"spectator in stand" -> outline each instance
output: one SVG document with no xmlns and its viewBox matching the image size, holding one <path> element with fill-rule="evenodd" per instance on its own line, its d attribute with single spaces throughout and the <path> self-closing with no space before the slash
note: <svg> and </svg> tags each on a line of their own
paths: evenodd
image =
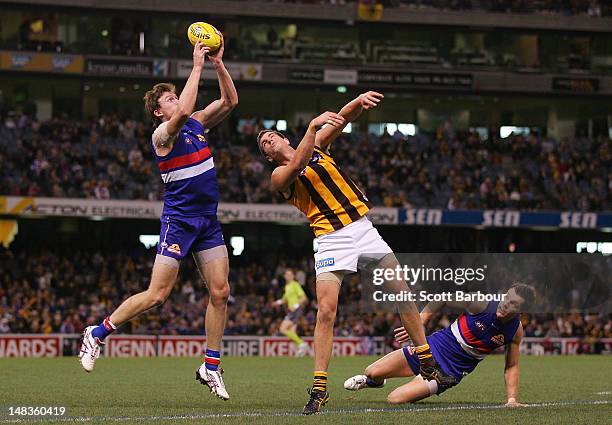
<svg viewBox="0 0 612 425">
<path fill-rule="evenodd" d="M 506 140 L 482 141 L 478 134 L 456 131 L 447 125 L 434 135 L 421 134 L 415 137 L 379 136 L 362 133 L 341 136 L 333 146 L 335 158 L 366 191 L 374 204 L 388 206 L 477 209 L 566 210 L 599 211 L 612 209 L 612 144 L 609 138 L 562 140 L 558 141 L 548 138 L 513 136 Z M 59 118 L 41 123 L 12 116 L 0 125 L 0 158 L 2 162 L 0 195 L 76 197 L 106 199 L 137 199 L 160 200 L 162 182 L 152 177 L 153 165 L 149 150 L 149 135 L 141 122 L 121 121 L 114 115 L 103 115 L 96 121 L 77 123 Z M 244 143 L 231 144 L 212 132 L 209 136 L 213 147 L 224 147 L 215 154 L 223 202 L 275 203 L 284 202 L 265 186 L 269 170 L 253 149 L 252 138 L 262 126 L 261 120 L 253 119 L 243 126 L 235 139 Z M 299 126 L 286 132 L 294 139 L 301 135 Z"/>
</svg>

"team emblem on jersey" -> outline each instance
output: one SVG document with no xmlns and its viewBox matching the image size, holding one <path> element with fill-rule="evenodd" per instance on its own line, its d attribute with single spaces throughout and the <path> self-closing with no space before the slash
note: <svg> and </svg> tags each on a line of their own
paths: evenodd
<svg viewBox="0 0 612 425">
<path fill-rule="evenodd" d="M 181 250 L 179 245 L 177 244 L 173 244 L 168 247 L 168 251 L 169 251 L 176 254 L 180 255 L 181 254 Z"/>
<path fill-rule="evenodd" d="M 492 337 L 491 338 L 492 341 L 498 345 L 503 345 L 505 340 L 505 339 L 503 334 L 499 334 Z"/>
<path fill-rule="evenodd" d="M 317 153 L 314 153 L 309 163 L 318 163 L 321 158 L 321 155 Z"/>
<path fill-rule="evenodd" d="M 200 134 L 198 134 L 196 135 L 198 139 L 200 142 L 204 142 L 206 139 L 204 138 L 206 137 Z"/>
</svg>

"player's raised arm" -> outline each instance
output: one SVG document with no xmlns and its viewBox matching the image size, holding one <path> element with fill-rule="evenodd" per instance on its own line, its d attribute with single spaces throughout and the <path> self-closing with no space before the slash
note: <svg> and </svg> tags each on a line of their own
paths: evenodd
<svg viewBox="0 0 612 425">
<path fill-rule="evenodd" d="M 525 405 L 518 402 L 518 393 L 520 369 L 519 368 L 520 345 L 523 335 L 523 330 L 522 325 L 519 325 L 513 339 L 506 349 L 505 362 L 504 377 L 507 395 L 507 400 L 506 407 L 524 407 Z"/>
<path fill-rule="evenodd" d="M 193 111 L 196 101 L 200 76 L 204 65 L 205 55 L 211 50 L 202 43 L 195 43 L 193 54 L 193 68 L 182 92 L 178 100 L 178 106 L 175 112 L 171 118 L 167 123 L 167 131 L 170 136 L 176 135 L 183 126 Z"/>
<path fill-rule="evenodd" d="M 214 65 L 217 75 L 221 95 L 219 99 L 215 100 L 202 110 L 193 113 L 192 117 L 202 123 L 204 127 L 209 128 L 214 127 L 224 120 L 238 104 L 238 95 L 232 79 L 222 60 L 224 49 L 224 45 L 223 36 L 219 33 L 221 40 L 221 44 L 218 50 L 213 54 L 209 54 L 209 60 Z"/>
<path fill-rule="evenodd" d="M 157 154 L 161 156 L 167 155 L 172 149 L 178 133 L 188 119 L 194 108 L 197 95 L 199 81 L 204 62 L 205 56 L 209 49 L 201 43 L 195 43 L 193 54 L 193 67 L 190 75 L 180 96 L 177 98 L 173 85 L 166 84 L 167 89 L 159 98 L 155 100 L 155 107 L 152 113 L 158 121 L 163 121 L 155 130 L 152 137 L 154 148 Z M 170 118 L 163 119 L 169 115 L 164 115 L 164 111 L 172 110 Z M 150 91 L 145 97 L 145 102 L 147 101 Z M 154 91 L 159 86 L 165 84 L 155 85 Z"/>
<path fill-rule="evenodd" d="M 380 101 L 384 98 L 383 94 L 373 91 L 368 91 L 360 95 L 347 104 L 337 113 L 345 119 L 345 124 L 340 127 L 326 126 L 318 131 L 316 137 L 316 145 L 325 150 L 340 134 L 346 125 L 359 117 L 363 110 L 368 110 L 376 107 Z"/>
<path fill-rule="evenodd" d="M 314 150 L 316 135 L 316 128 L 326 124 L 334 128 L 338 128 L 344 125 L 345 119 L 338 114 L 331 112 L 325 112 L 312 120 L 309 124 L 307 131 L 297 148 L 291 160 L 285 165 L 280 166 L 274 169 L 271 178 L 272 190 L 284 192 L 306 167 L 312 156 Z"/>
</svg>

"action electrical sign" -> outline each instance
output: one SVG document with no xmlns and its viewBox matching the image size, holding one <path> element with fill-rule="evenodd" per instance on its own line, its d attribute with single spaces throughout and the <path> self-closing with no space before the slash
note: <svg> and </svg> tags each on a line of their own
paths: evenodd
<svg viewBox="0 0 612 425">
<path fill-rule="evenodd" d="M 574 211 L 525 212 L 508 210 L 449 210 L 422 208 L 409 209 L 386 207 L 375 207 L 367 215 L 376 224 L 434 226 L 447 225 L 451 226 L 508 227 L 527 227 L 589 229 L 603 229 L 612 228 L 612 212 L 597 213 Z M 0 216 L 40 215 L 45 216 L 125 218 L 144 219 L 159 219 L 163 206 L 162 201 L 114 200 L 99 200 L 74 198 L 26 197 L 0 196 Z M 218 209 L 219 220 L 225 223 L 234 222 L 269 222 L 305 224 L 307 221 L 303 214 L 289 204 L 264 204 L 220 203 Z"/>
</svg>

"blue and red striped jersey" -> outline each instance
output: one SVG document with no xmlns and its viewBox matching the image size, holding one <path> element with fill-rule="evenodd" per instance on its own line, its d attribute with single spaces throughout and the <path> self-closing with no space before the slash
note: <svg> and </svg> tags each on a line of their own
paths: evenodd
<svg viewBox="0 0 612 425">
<path fill-rule="evenodd" d="M 171 152 L 165 156 L 159 156 L 153 151 L 165 186 L 163 215 L 194 216 L 199 216 L 216 214 L 219 200 L 219 191 L 216 172 L 211 151 L 207 143 L 204 126 L 197 120 L 190 118 L 180 130 Z"/>
<path fill-rule="evenodd" d="M 490 353 L 500 347 L 510 343 L 514 336 L 520 324 L 518 315 L 508 322 L 503 323 L 497 317 L 496 313 L 499 302 L 490 302 L 484 312 L 476 314 L 463 314 L 451 325 L 450 330 L 459 343 L 465 348 L 470 348 L 473 353 L 479 357 Z"/>
</svg>

